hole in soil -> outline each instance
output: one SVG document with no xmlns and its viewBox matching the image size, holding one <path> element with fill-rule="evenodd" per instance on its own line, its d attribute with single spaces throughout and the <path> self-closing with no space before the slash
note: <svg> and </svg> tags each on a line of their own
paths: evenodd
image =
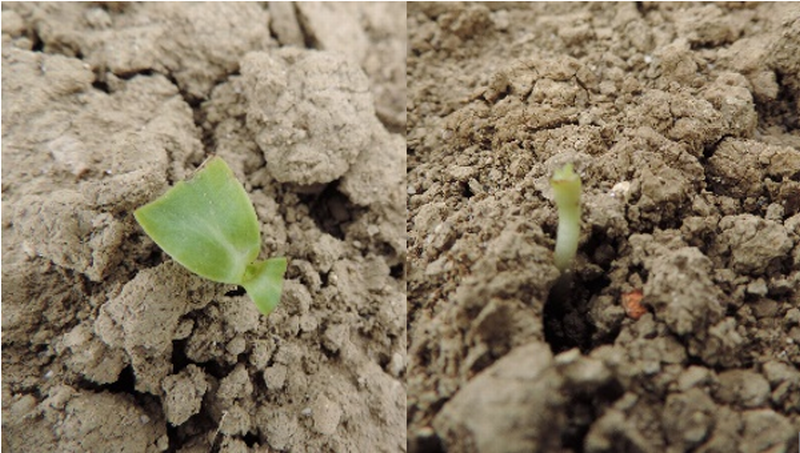
<svg viewBox="0 0 800 453">
<path fill-rule="evenodd" d="M 334 351 L 324 344 L 322 344 L 319 350 L 324 357 L 330 362 L 336 362 L 340 354 L 340 350 Z M 322 331 L 324 330 L 319 330 Z"/>
<path fill-rule="evenodd" d="M 252 433 L 248 432 L 242 438 L 242 439 L 246 444 L 250 448 L 254 447 L 259 440 L 258 436 Z"/>
<path fill-rule="evenodd" d="M 624 389 L 618 381 L 613 381 L 589 393 L 580 393 L 573 395 L 566 406 L 568 423 L 561 437 L 561 442 L 564 449 L 580 453 L 584 451 L 584 439 L 595 420 L 604 413 L 606 409 L 624 394 Z"/>
<path fill-rule="evenodd" d="M 348 198 L 337 190 L 337 184 L 329 184 L 320 194 L 308 197 L 301 197 L 301 199 L 309 205 L 310 215 L 321 230 L 341 240 L 344 239 L 346 226 L 359 216 L 364 210 L 351 203 Z"/>
<path fill-rule="evenodd" d="M 34 34 L 32 38 L 33 44 L 31 51 L 35 52 L 43 52 L 44 47 L 44 43 L 38 34 Z"/>
<path fill-rule="evenodd" d="M 555 354 L 577 347 L 586 355 L 592 348 L 592 335 L 595 329 L 588 318 L 588 302 L 592 293 L 587 285 L 575 276 L 570 277 L 569 274 L 564 274 L 556 282 L 550 292 L 544 308 L 544 327 L 545 339 Z"/>
<path fill-rule="evenodd" d="M 241 296 L 246 294 L 246 292 L 245 288 L 241 286 L 237 286 L 237 288 L 233 290 L 227 291 L 225 294 L 226 297 L 232 297 Z"/>
<path fill-rule="evenodd" d="M 174 452 L 181 451 L 181 448 L 194 443 L 197 437 L 213 431 L 217 430 L 219 424 L 209 415 L 207 396 L 203 401 L 201 411 L 191 417 L 181 425 L 177 426 L 167 423 L 167 434 L 169 442 L 168 452 Z M 214 444 L 211 451 L 219 451 L 219 446 L 217 441 L 221 439 L 221 435 L 219 433 L 215 438 Z"/>
<path fill-rule="evenodd" d="M 172 452 L 177 451 L 179 439 L 178 438 L 178 427 L 173 426 L 171 423 L 167 423 L 166 426 L 167 430 L 168 444 L 168 451 Z"/>
<path fill-rule="evenodd" d="M 402 279 L 405 273 L 405 269 L 404 264 L 401 263 L 390 267 L 390 276 L 396 279 Z"/>
<path fill-rule="evenodd" d="M 759 118 L 759 123 L 767 125 L 775 125 L 787 131 L 797 129 L 800 124 L 800 116 L 797 115 L 797 104 L 800 100 L 795 98 L 792 92 L 782 74 L 776 72 L 776 80 L 779 90 L 777 97 L 774 101 L 762 102 L 757 101 L 756 108 Z"/>
<path fill-rule="evenodd" d="M 145 70 L 127 72 L 123 73 L 119 73 L 115 74 L 122 80 L 130 80 L 139 75 L 144 76 L 152 76 L 154 73 L 154 71 L 150 69 L 143 69 Z"/>
<path fill-rule="evenodd" d="M 445 453 L 445 452 L 440 439 L 435 432 L 426 433 L 418 433 L 414 438 L 410 439 L 407 444 L 407 449 L 409 453 Z"/>
<path fill-rule="evenodd" d="M 136 258 L 136 264 L 140 267 L 145 268 L 149 268 L 154 267 L 160 264 L 164 261 L 164 257 L 163 253 L 159 247 L 152 243 L 152 245 L 147 252 L 146 256 Z M 132 237 L 132 241 L 141 242 L 140 237 L 142 235 L 137 235 Z"/>
<path fill-rule="evenodd" d="M 462 188 L 462 195 L 466 198 L 470 198 L 475 195 L 469 185 L 465 183 Z"/>
<path fill-rule="evenodd" d="M 110 93 L 110 88 L 108 84 L 106 82 L 102 81 L 96 81 L 92 83 L 93 88 L 94 88 L 103 92 L 107 94 Z"/>
<path fill-rule="evenodd" d="M 389 373 L 389 366 L 391 362 L 391 357 L 390 357 L 386 354 L 382 353 L 378 353 L 378 362 L 380 366 L 385 372 Z"/>
<path fill-rule="evenodd" d="M 177 373 L 181 371 L 188 366 L 189 363 L 191 363 L 185 353 L 185 349 L 187 340 L 174 340 L 173 343 L 171 362 L 173 366 L 173 373 Z"/>
<path fill-rule="evenodd" d="M 131 364 L 122 369 L 116 381 L 108 384 L 98 384 L 92 381 L 87 380 L 83 380 L 79 383 L 79 387 L 83 389 L 95 391 L 95 392 L 104 390 L 113 393 L 121 393 L 133 395 L 139 395 L 140 393 L 135 390 L 135 375 Z"/>
<path fill-rule="evenodd" d="M 231 365 L 224 364 L 211 360 L 211 361 L 196 363 L 194 364 L 203 369 L 203 371 L 217 379 L 220 380 L 227 376 L 234 368 L 235 364 Z"/>
<path fill-rule="evenodd" d="M 117 381 L 109 386 L 112 391 L 116 391 L 128 393 L 135 393 L 135 374 L 131 365 L 129 365 L 121 371 Z"/>
<path fill-rule="evenodd" d="M 314 36 L 313 29 L 309 28 L 306 17 L 300 10 L 296 5 L 295 8 L 295 16 L 297 17 L 301 32 L 303 35 L 305 48 L 310 49 L 318 49 L 319 45 L 315 35 Z"/>
</svg>

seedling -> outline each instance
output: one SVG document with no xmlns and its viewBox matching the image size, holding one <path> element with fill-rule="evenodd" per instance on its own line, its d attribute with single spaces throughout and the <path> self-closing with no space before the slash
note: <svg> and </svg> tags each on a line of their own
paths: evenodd
<svg viewBox="0 0 800 453">
<path fill-rule="evenodd" d="M 559 218 L 555 251 L 555 264 L 562 273 L 570 269 L 576 255 L 580 231 L 580 225 L 581 209 L 580 205 L 581 183 L 580 177 L 574 172 L 572 163 L 568 163 L 563 167 L 555 171 L 550 181 L 553 190 Z"/>
<path fill-rule="evenodd" d="M 264 261 L 255 261 L 260 250 L 261 239 L 256 214 L 245 190 L 226 163 L 220 157 L 212 157 L 189 179 L 179 182 L 158 199 L 136 210 L 133 215 L 145 231 L 169 256 L 191 271 L 212 281 L 240 285 L 244 288 L 261 313 L 268 315 L 280 301 L 284 274 L 287 268 L 287 260 L 283 257 L 272 258 Z"/>
</svg>

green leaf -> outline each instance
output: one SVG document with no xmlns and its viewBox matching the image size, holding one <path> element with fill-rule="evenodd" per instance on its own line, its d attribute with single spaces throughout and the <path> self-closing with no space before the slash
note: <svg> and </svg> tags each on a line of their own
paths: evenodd
<svg viewBox="0 0 800 453">
<path fill-rule="evenodd" d="M 248 294 L 254 302 L 259 311 L 266 315 L 270 313 L 279 303 L 282 291 L 283 281 L 283 277 L 287 268 L 287 260 L 283 257 L 278 257 L 254 263 L 248 267 L 241 285 L 245 288 Z"/>
<path fill-rule="evenodd" d="M 221 158 L 215 157 L 207 161 L 192 178 L 178 183 L 161 197 L 135 211 L 134 216 L 145 231 L 167 254 L 194 273 L 217 282 L 241 284 L 248 266 L 257 258 L 260 248 L 260 233 L 255 211 L 244 189 L 231 170 Z"/>
<path fill-rule="evenodd" d="M 268 315 L 280 301 L 284 275 L 287 268 L 287 259 L 282 257 L 255 262 L 260 249 L 260 235 L 257 217 L 245 190 L 226 163 L 221 158 L 215 157 L 207 161 L 193 177 L 177 184 L 158 199 L 136 210 L 133 215 L 145 231 L 167 254 L 194 273 L 214 281 L 244 286 L 256 306 L 263 314 Z"/>
</svg>

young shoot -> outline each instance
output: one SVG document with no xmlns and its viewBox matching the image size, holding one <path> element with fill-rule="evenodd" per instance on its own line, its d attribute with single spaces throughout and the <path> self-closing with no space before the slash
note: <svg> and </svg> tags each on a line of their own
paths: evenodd
<svg viewBox="0 0 800 453">
<path fill-rule="evenodd" d="M 555 250 L 555 264 L 562 273 L 570 269 L 576 255 L 580 233 L 581 205 L 580 207 L 581 184 L 580 177 L 574 172 L 572 163 L 568 163 L 563 167 L 555 171 L 550 181 L 557 207 L 559 220 Z"/>
<path fill-rule="evenodd" d="M 284 276 L 287 266 L 287 258 L 279 257 L 256 262 L 261 242 L 259 226 L 255 211 L 243 187 L 226 163 L 220 157 L 213 157 L 205 162 L 189 180 L 179 182 L 158 199 L 136 210 L 133 215 L 147 234 L 172 258 L 191 271 L 212 281 L 240 285 L 244 288 L 261 313 L 268 315 L 280 301 Z"/>
</svg>

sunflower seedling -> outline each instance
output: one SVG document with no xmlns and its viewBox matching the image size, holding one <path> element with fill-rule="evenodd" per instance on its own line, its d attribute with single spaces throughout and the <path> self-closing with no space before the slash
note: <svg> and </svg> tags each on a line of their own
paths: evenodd
<svg viewBox="0 0 800 453">
<path fill-rule="evenodd" d="M 255 211 L 242 185 L 225 162 L 220 157 L 212 157 L 189 179 L 179 182 L 158 199 L 136 210 L 133 215 L 147 234 L 172 258 L 191 271 L 212 281 L 240 285 L 244 288 L 261 313 L 268 315 L 280 301 L 287 260 L 283 257 L 272 258 L 264 261 L 256 261 L 261 243 L 259 226 Z"/>
<path fill-rule="evenodd" d="M 554 194 L 559 220 L 555 250 L 555 265 L 563 273 L 570 269 L 576 255 L 580 233 L 581 205 L 580 207 L 581 184 L 580 177 L 574 172 L 572 163 L 568 163 L 563 167 L 555 171 L 550 181 Z"/>
</svg>

